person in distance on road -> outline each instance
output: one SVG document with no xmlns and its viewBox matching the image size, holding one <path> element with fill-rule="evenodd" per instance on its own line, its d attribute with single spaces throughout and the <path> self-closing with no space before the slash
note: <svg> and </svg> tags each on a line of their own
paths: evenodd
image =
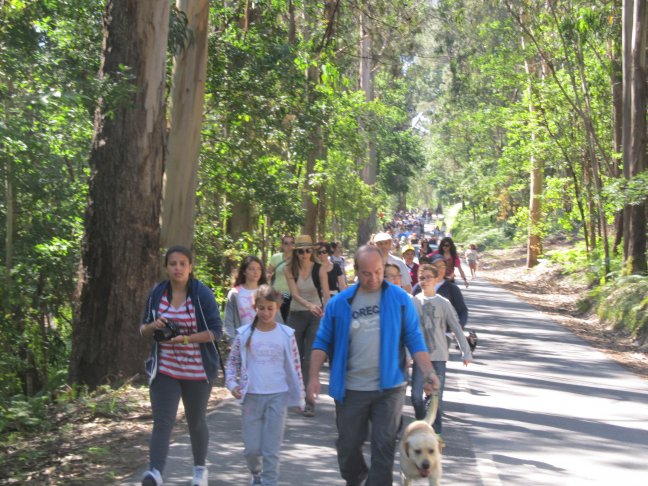
<svg viewBox="0 0 648 486">
<path fill-rule="evenodd" d="M 412 290 L 412 283 L 408 268 L 403 260 L 395 256 L 390 253 L 393 245 L 392 236 L 384 232 L 380 232 L 373 236 L 372 243 L 380 249 L 383 255 L 383 264 L 390 263 L 398 265 L 401 270 L 402 288 L 407 292 L 411 294 Z"/>
<path fill-rule="evenodd" d="M 468 282 L 465 274 L 461 266 L 461 262 L 457 252 L 457 249 L 454 242 L 451 237 L 447 236 L 441 240 L 438 249 L 433 252 L 432 256 L 438 254 L 442 255 L 446 263 L 446 269 L 445 278 L 448 280 L 455 281 L 455 269 L 458 270 L 465 284 L 466 288 L 468 287 Z"/>
</svg>

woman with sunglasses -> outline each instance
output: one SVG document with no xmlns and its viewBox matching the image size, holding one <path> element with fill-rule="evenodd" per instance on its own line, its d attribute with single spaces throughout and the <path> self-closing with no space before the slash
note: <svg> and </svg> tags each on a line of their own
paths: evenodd
<svg viewBox="0 0 648 486">
<path fill-rule="evenodd" d="M 342 268 L 335 262 L 331 258 L 333 251 L 331 245 L 325 242 L 317 242 L 318 247 L 315 256 L 315 261 L 323 265 L 327 272 L 329 289 L 331 296 L 335 295 L 347 287 Z"/>
<path fill-rule="evenodd" d="M 312 345 L 319 327 L 320 320 L 324 313 L 324 309 L 330 297 L 330 293 L 326 268 L 314 260 L 313 253 L 314 246 L 310 235 L 300 235 L 296 239 L 290 264 L 285 268 L 285 273 L 292 299 L 288 316 L 287 324 L 294 329 L 303 370 L 309 370 Z M 313 405 L 307 403 L 303 411 L 304 416 L 311 417 L 315 414 Z M 307 386 L 308 373 L 304 373 L 305 386 Z"/>
<path fill-rule="evenodd" d="M 468 282 L 465 274 L 461 266 L 461 261 L 458 255 L 456 246 L 451 237 L 445 237 L 440 240 L 439 248 L 433 252 L 431 256 L 438 254 L 442 255 L 446 264 L 445 280 L 455 281 L 455 269 L 457 269 L 465 283 L 465 287 L 468 288 Z"/>
</svg>

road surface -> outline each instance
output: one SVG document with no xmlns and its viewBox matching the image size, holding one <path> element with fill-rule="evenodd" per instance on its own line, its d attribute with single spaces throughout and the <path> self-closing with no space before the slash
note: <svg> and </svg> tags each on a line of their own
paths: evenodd
<svg viewBox="0 0 648 486">
<path fill-rule="evenodd" d="M 443 485 L 488 486 L 554 485 L 571 486 L 648 486 L 648 381 L 641 379 L 508 292 L 481 281 L 474 281 L 464 293 L 470 312 L 468 327 L 477 330 L 480 341 L 472 364 L 466 369 L 459 360 L 458 351 L 453 350 L 449 364 L 445 395 L 444 436 L 447 444 L 443 460 Z M 305 418 L 294 412 L 289 412 L 280 476 L 281 485 L 344 485 L 338 473 L 335 451 L 335 431 L 332 399 L 322 395 L 315 418 Z M 209 460 L 211 485 L 249 484 L 240 437 L 240 408 L 234 400 L 228 400 L 209 416 L 211 438 Z M 181 434 L 172 445 L 165 475 L 165 485 L 189 484 L 192 467 L 188 436 Z M 126 485 L 139 484 L 141 470 L 135 473 Z M 394 484 L 400 484 L 397 458 L 394 470 Z M 407 420 L 412 420 L 413 412 L 409 404 L 404 408 Z"/>
</svg>

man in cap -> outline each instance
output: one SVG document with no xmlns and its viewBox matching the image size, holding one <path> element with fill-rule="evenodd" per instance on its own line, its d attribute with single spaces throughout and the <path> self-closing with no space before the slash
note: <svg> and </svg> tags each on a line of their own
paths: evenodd
<svg viewBox="0 0 648 486">
<path fill-rule="evenodd" d="M 372 242 L 381 250 L 383 257 L 383 264 L 390 263 L 398 265 L 401 270 L 401 284 L 403 289 L 410 294 L 412 293 L 412 282 L 409 269 L 403 260 L 395 256 L 390 253 L 393 243 L 391 235 L 384 232 L 378 232 L 373 238 Z"/>
<path fill-rule="evenodd" d="M 418 283 L 418 272 L 419 264 L 414 261 L 415 255 L 415 251 L 414 247 L 410 245 L 406 245 L 401 250 L 404 262 L 409 270 L 411 281 L 412 287 Z"/>
</svg>

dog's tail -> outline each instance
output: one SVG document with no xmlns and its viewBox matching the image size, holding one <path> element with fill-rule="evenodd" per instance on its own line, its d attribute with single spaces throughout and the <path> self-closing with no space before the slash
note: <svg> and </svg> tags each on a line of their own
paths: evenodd
<svg viewBox="0 0 648 486">
<path fill-rule="evenodd" d="M 427 409 L 425 418 L 425 422 L 431 425 L 434 421 L 438 412 L 439 400 L 439 396 L 438 391 L 434 391 L 426 400 L 427 404 Z"/>
</svg>

